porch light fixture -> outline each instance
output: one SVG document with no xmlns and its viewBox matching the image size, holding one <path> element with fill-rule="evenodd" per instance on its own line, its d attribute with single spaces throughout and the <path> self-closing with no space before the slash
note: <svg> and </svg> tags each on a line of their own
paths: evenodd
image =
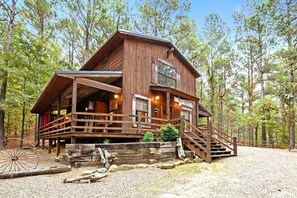
<svg viewBox="0 0 297 198">
<path fill-rule="evenodd" d="M 88 108 L 86 106 L 85 111 L 88 111 Z"/>
<path fill-rule="evenodd" d="M 182 102 L 179 102 L 178 105 L 180 108 L 182 106 Z"/>
<path fill-rule="evenodd" d="M 119 95 L 118 94 L 114 94 L 114 98 L 117 99 L 119 98 Z"/>
<path fill-rule="evenodd" d="M 155 100 L 156 102 L 160 100 L 160 96 L 156 95 L 158 96 L 155 96 Z"/>
</svg>

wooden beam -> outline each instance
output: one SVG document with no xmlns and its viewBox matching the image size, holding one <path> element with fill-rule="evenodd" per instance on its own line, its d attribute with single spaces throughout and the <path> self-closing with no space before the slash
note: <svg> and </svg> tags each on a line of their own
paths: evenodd
<svg viewBox="0 0 297 198">
<path fill-rule="evenodd" d="M 71 79 L 78 78 L 119 78 L 123 76 L 122 74 L 76 74 L 78 75 L 72 74 L 58 74 L 58 76 L 59 76 Z"/>
<path fill-rule="evenodd" d="M 91 80 L 84 78 L 78 78 L 77 77 L 76 82 L 79 84 L 95 88 L 100 89 L 114 93 L 119 94 L 123 93 L 122 92 L 122 88 L 111 85 L 105 83 L 99 82 L 92 80 Z"/>
<path fill-rule="evenodd" d="M 72 107 L 71 111 L 72 115 L 71 124 L 71 130 L 74 131 L 75 131 L 75 128 L 73 128 L 76 124 L 76 122 L 74 122 L 75 116 L 73 113 L 76 112 L 77 100 L 77 85 L 76 78 L 73 79 L 72 95 Z"/>
<path fill-rule="evenodd" d="M 167 119 L 169 122 L 170 118 L 170 92 L 166 92 L 166 109 Z"/>
<path fill-rule="evenodd" d="M 48 142 L 48 153 L 51 153 L 52 143 L 52 139 L 49 139 Z"/>
<path fill-rule="evenodd" d="M 71 137 L 71 144 L 76 144 L 76 138 L 72 136 Z"/>
<path fill-rule="evenodd" d="M 77 79 L 75 79 L 73 80 L 72 95 L 72 113 L 76 112 L 77 100 Z"/>
<path fill-rule="evenodd" d="M 60 117 L 61 103 L 61 96 L 59 96 L 58 99 L 58 104 L 57 117 L 58 119 Z"/>
<path fill-rule="evenodd" d="M 49 109 L 48 112 L 49 110 L 48 114 L 49 118 L 48 117 L 48 122 L 51 122 L 51 105 L 49 105 Z"/>
</svg>

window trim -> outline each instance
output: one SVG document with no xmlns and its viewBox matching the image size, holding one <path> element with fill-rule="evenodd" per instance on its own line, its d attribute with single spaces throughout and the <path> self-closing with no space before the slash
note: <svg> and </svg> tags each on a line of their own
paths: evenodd
<svg viewBox="0 0 297 198">
<path fill-rule="evenodd" d="M 136 122 L 136 118 L 135 116 L 137 116 L 136 113 L 136 99 L 140 99 L 145 100 L 148 102 L 148 117 L 151 117 L 151 98 L 137 94 L 133 94 L 132 105 L 132 115 L 134 115 L 132 118 L 132 122 Z M 151 126 L 149 125 L 142 125 L 142 127 L 147 128 L 151 128 Z M 151 123 L 151 119 L 149 119 L 151 118 L 147 119 L 147 123 Z M 133 127 L 137 127 L 137 124 L 133 124 Z"/>
</svg>

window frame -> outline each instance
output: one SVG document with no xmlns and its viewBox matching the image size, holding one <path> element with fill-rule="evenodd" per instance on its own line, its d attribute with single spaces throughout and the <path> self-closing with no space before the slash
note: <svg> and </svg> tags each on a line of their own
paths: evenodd
<svg viewBox="0 0 297 198">
<path fill-rule="evenodd" d="M 162 86 L 169 87 L 175 89 L 177 89 L 177 69 L 171 64 L 166 62 L 166 61 L 159 59 L 157 59 L 157 80 L 156 78 L 157 84 L 158 84 Z M 162 64 L 163 67 L 165 67 L 165 69 L 171 69 L 175 71 L 175 77 L 169 76 L 171 75 L 166 74 L 166 72 L 164 72 L 164 73 L 159 70 L 160 65 L 158 64 Z M 161 84 L 159 80 L 159 75 L 165 76 L 165 84 Z M 170 86 L 168 79 L 175 81 L 174 87 Z"/>
<path fill-rule="evenodd" d="M 147 117 L 152 117 L 151 116 L 151 98 L 137 94 L 133 94 L 132 105 L 132 115 L 135 115 L 132 118 L 132 122 L 136 122 L 137 119 L 136 120 L 137 113 L 136 115 L 137 109 L 136 110 L 137 103 L 137 99 L 139 99 L 144 100 L 148 102 L 148 110 L 147 115 L 148 113 Z M 141 127 L 147 128 L 151 128 L 151 126 L 149 125 L 141 125 Z M 151 123 L 151 119 L 149 118 L 148 118 L 146 122 L 147 123 Z M 137 127 L 137 123 L 133 124 L 133 127 Z"/>
</svg>

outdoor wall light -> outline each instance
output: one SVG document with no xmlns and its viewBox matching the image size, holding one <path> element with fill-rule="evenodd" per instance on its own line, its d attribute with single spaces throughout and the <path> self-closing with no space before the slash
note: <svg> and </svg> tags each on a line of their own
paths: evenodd
<svg viewBox="0 0 297 198">
<path fill-rule="evenodd" d="M 160 96 L 156 95 L 158 96 L 155 96 L 155 101 L 159 101 L 160 100 Z"/>
<path fill-rule="evenodd" d="M 118 94 L 114 94 L 114 98 L 117 99 L 119 98 L 119 95 Z"/>
</svg>

